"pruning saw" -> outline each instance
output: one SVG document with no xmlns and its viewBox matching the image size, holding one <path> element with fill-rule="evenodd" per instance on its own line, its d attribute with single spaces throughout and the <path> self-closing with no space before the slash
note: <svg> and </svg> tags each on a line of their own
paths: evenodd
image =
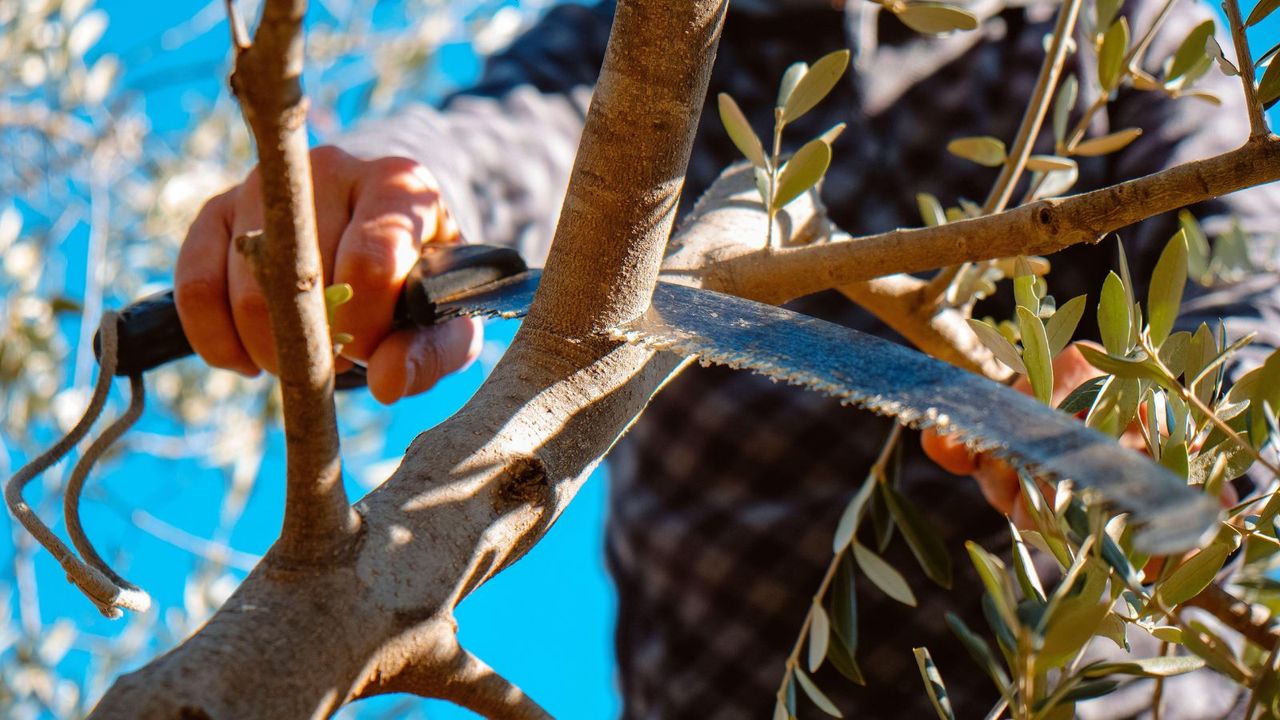
<svg viewBox="0 0 1280 720">
<path fill-rule="evenodd" d="M 617 340 L 743 369 L 813 390 L 915 427 L 933 427 L 956 435 L 972 450 L 991 453 L 1036 476 L 1071 480 L 1079 487 L 1094 489 L 1112 508 L 1130 513 L 1142 549 L 1158 555 L 1194 547 L 1219 517 L 1216 503 L 1163 467 L 1072 418 L 1006 386 L 883 339 L 785 309 L 706 290 L 659 281 L 647 313 L 613 330 Z M 516 318 L 526 314 L 541 277 L 513 249 L 481 245 L 429 246 L 409 276 L 396 309 L 395 322 L 399 327 L 430 326 L 461 316 Z M 179 321 L 171 290 L 135 302 L 120 313 L 118 375 L 132 375 L 193 353 Z M 339 389 L 364 386 L 364 368 L 357 367 L 337 377 Z"/>
</svg>

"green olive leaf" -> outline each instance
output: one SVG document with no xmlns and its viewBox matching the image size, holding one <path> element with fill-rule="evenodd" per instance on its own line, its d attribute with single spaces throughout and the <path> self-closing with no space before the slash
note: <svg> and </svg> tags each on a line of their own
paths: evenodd
<svg viewBox="0 0 1280 720">
<path fill-rule="evenodd" d="M 986 322 L 970 318 L 967 322 L 984 346 L 989 349 L 1000 362 L 1019 374 L 1026 374 L 1026 368 L 1018 351 L 1003 334 Z"/>
<path fill-rule="evenodd" d="M 1122 356 L 1128 351 L 1131 332 L 1130 324 L 1131 318 L 1125 291 L 1121 279 L 1114 271 L 1109 271 L 1103 285 L 1097 311 L 1097 321 L 1104 347 L 1111 355 Z"/>
<path fill-rule="evenodd" d="M 1000 665 L 988 643 L 981 637 L 968 628 L 961 618 L 948 611 L 944 617 L 949 627 L 965 647 L 971 656 L 984 670 L 1003 693 L 1010 683 L 1009 677 Z"/>
<path fill-rule="evenodd" d="M 1023 361 L 1027 369 L 1027 375 L 1034 394 L 1039 400 L 1047 405 L 1051 403 L 1053 380 L 1052 356 L 1050 352 L 1045 328 L 1041 319 L 1027 308 L 1019 306 L 1017 312 L 1023 343 Z"/>
<path fill-rule="evenodd" d="M 926 647 L 913 648 L 913 653 L 927 693 L 932 705 L 940 720 L 956 720 L 945 685 L 940 674 L 931 657 Z"/>
<path fill-rule="evenodd" d="M 1084 294 L 1073 298 L 1058 308 L 1054 314 L 1048 320 L 1045 327 L 1050 355 L 1056 357 L 1069 343 L 1085 310 L 1087 298 Z"/>
<path fill-rule="evenodd" d="M 956 138 L 947 144 L 947 151 L 954 155 L 988 167 L 997 167 L 1004 163 L 1006 158 L 1006 146 L 1000 139 L 988 136 Z"/>
<path fill-rule="evenodd" d="M 950 4 L 935 2 L 912 2 L 893 10 L 899 19 L 910 28 L 923 34 L 941 34 L 956 31 L 969 31 L 978 28 L 978 19 L 974 14 Z"/>
<path fill-rule="evenodd" d="M 1210 244 L 1200 224 L 1194 215 L 1189 210 L 1183 209 L 1178 214 L 1179 224 L 1186 237 L 1188 253 L 1188 277 L 1193 281 L 1200 283 L 1206 282 L 1209 268 L 1210 250 Z"/>
<path fill-rule="evenodd" d="M 1280 62 L 1270 62 L 1258 86 L 1258 100 L 1263 104 L 1264 108 L 1268 108 L 1280 98 Z"/>
<path fill-rule="evenodd" d="M 916 607 L 916 599 L 909 586 L 901 574 L 885 561 L 869 549 L 857 542 L 853 542 L 853 554 L 858 566 L 869 580 L 888 596 L 901 603 L 912 607 Z"/>
<path fill-rule="evenodd" d="M 1104 662 L 1091 665 L 1081 670 L 1084 676 L 1092 678 L 1115 674 L 1149 678 L 1164 677 L 1171 677 L 1197 670 L 1205 666 L 1205 660 L 1192 656 L 1162 656 L 1115 662 Z M 1178 629 L 1165 626 L 1152 630 L 1171 629 Z"/>
<path fill-rule="evenodd" d="M 784 74 L 780 83 L 779 91 L 776 102 L 776 107 L 780 109 L 784 108 L 793 91 L 799 82 L 809 70 L 809 65 L 804 62 L 797 62 L 788 67 Z"/>
<path fill-rule="evenodd" d="M 1028 158 L 1026 165 L 1027 169 L 1038 172 L 1044 172 L 1063 171 L 1077 169 L 1077 163 L 1072 159 L 1051 155 L 1033 155 Z"/>
<path fill-rule="evenodd" d="M 1149 288 L 1147 305 L 1149 333 L 1153 343 L 1157 346 L 1163 343 L 1171 331 L 1179 312 L 1188 270 L 1188 251 L 1185 231 L 1180 229 L 1170 240 L 1164 248 L 1152 274 Z"/>
<path fill-rule="evenodd" d="M 779 175 L 774 202 L 774 209 L 781 209 L 805 192 L 816 185 L 826 172 L 830 164 L 832 155 L 831 147 L 820 139 L 815 139 L 806 144 L 783 166 Z"/>
<path fill-rule="evenodd" d="M 1138 138 L 1142 133 L 1141 128 L 1128 128 L 1099 137 L 1090 139 L 1078 144 L 1073 152 L 1077 155 L 1087 157 L 1106 155 L 1122 149 Z"/>
<path fill-rule="evenodd" d="M 1277 9 L 1280 5 L 1280 0 L 1260 0 L 1248 17 L 1245 23 L 1246 28 L 1251 27 L 1265 19 Z"/>
<path fill-rule="evenodd" d="M 1240 71 L 1225 56 L 1220 45 L 1215 36 L 1211 35 L 1206 39 L 1205 46 L 1205 51 L 1208 56 L 1214 59 L 1223 73 L 1229 77 L 1238 76 Z"/>
<path fill-rule="evenodd" d="M 851 53 L 847 50 L 839 50 L 826 55 L 814 63 L 797 81 L 792 91 L 789 93 L 783 108 L 782 120 L 786 123 L 792 123 L 810 110 L 829 94 L 844 73 L 849 63 Z"/>
<path fill-rule="evenodd" d="M 916 196 L 917 204 L 923 221 L 926 227 L 932 227 L 945 224 L 947 223 L 946 213 L 937 198 L 931 194 L 927 193 L 918 193 Z"/>
<path fill-rule="evenodd" d="M 1214 20 L 1206 20 L 1198 25 L 1190 32 L 1174 54 L 1165 73 L 1166 82 L 1175 80 L 1187 74 L 1198 64 L 1207 59 L 1205 51 L 1206 40 L 1213 35 L 1215 27 Z"/>
<path fill-rule="evenodd" d="M 839 709 L 832 702 L 802 670 L 795 668 L 794 674 L 804 692 L 815 705 L 824 712 L 833 717 L 842 718 L 843 716 Z"/>
<path fill-rule="evenodd" d="M 1185 561 L 1156 586 L 1153 598 L 1156 607 L 1172 609 L 1196 596 L 1208 586 L 1222 568 L 1230 552 L 1230 545 L 1225 542 L 1215 541 Z"/>
<path fill-rule="evenodd" d="M 911 501 L 892 486 L 884 485 L 886 503 L 910 549 L 927 576 L 941 587 L 949 589 L 952 584 L 952 561 L 946 546 L 932 524 Z"/>
<path fill-rule="evenodd" d="M 808 639 L 808 668 L 810 672 L 817 672 L 827 654 L 831 631 L 830 620 L 825 610 L 820 604 L 815 602 L 811 606 L 811 614 Z"/>
<path fill-rule="evenodd" d="M 1111 27 L 1122 4 L 1123 0 L 1097 0 L 1095 7 L 1095 22 L 1094 27 L 1099 29 Z"/>
<path fill-rule="evenodd" d="M 754 167 L 764 169 L 768 165 L 762 144 L 736 102 L 726 92 L 718 95 L 719 112 L 722 123 L 730 139 L 737 148 Z"/>
<path fill-rule="evenodd" d="M 830 128 L 817 138 L 830 146 L 842 135 L 847 126 L 845 122 L 840 122 Z"/>
<path fill-rule="evenodd" d="M 1121 17 L 1112 24 L 1106 32 L 1098 56 L 1097 72 L 1099 84 L 1104 91 L 1109 93 L 1115 89 L 1126 72 L 1124 61 L 1128 48 L 1130 36 L 1127 18 Z"/>
<path fill-rule="evenodd" d="M 1060 84 L 1055 97 L 1053 109 L 1053 136 L 1055 140 L 1055 145 L 1060 147 L 1065 140 L 1066 133 L 1070 115 L 1076 104 L 1078 96 L 1078 80 L 1074 74 L 1070 74 Z"/>
</svg>

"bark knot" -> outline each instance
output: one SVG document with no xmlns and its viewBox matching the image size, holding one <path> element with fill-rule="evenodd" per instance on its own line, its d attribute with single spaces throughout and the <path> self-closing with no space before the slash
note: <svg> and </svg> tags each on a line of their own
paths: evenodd
<svg viewBox="0 0 1280 720">
<path fill-rule="evenodd" d="M 546 504 L 550 499 L 550 482 L 545 464 L 539 458 L 526 456 L 514 459 L 502 471 L 498 480 L 493 502 L 495 511 L 501 513 L 508 511 L 517 506 L 528 504 L 536 506 Z"/>
</svg>

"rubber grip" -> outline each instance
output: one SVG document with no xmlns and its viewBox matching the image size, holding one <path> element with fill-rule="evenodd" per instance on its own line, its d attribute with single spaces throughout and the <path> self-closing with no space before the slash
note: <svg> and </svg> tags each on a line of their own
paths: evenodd
<svg viewBox="0 0 1280 720">
<path fill-rule="evenodd" d="M 437 323 L 436 304 L 453 296 L 526 271 L 526 264 L 515 249 L 486 245 L 429 245 L 423 249 L 422 257 L 409 274 L 396 307 L 393 322 L 395 327 L 429 327 Z M 146 297 L 131 304 L 121 311 L 118 322 L 119 342 L 116 376 L 126 376 L 142 372 L 190 355 L 194 352 L 183 331 L 177 312 L 173 291 L 169 290 Z M 363 387 L 366 383 L 363 368 L 357 367 L 339 375 L 336 380 L 337 389 Z M 95 356 L 101 356 L 100 338 L 95 334 L 94 343 Z"/>
</svg>

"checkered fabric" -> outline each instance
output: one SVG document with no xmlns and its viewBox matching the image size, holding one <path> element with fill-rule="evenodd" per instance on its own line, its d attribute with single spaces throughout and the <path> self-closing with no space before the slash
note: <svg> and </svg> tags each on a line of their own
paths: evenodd
<svg viewBox="0 0 1280 720">
<path fill-rule="evenodd" d="M 767 718 L 786 657 L 830 556 L 833 527 L 890 428 L 887 422 L 810 393 L 723 369 L 692 368 L 663 391 L 614 454 L 607 553 L 620 597 L 617 642 L 626 718 Z M 852 46 L 857 68 L 826 102 L 787 133 L 794 142 L 813 136 L 837 122 L 848 122 L 823 192 L 834 220 L 854 235 L 919 224 L 914 194 L 929 191 L 950 205 L 963 196 L 981 201 L 996 172 L 947 155 L 947 140 L 970 134 L 1011 138 L 1032 89 L 1054 13 L 1051 5 L 996 6 L 980 31 L 935 39 L 916 35 L 869 3 L 851 0 L 842 11 L 817 3 L 756 1 L 728 18 L 709 98 L 724 90 L 735 96 L 762 137 L 770 130 L 776 84 L 788 64 Z M 358 155 L 411 155 L 435 172 L 468 238 L 517 245 L 532 259 L 544 255 L 610 25 L 612 6 L 559 6 L 488 65 L 482 81 L 437 109 L 415 106 L 370 123 L 340 141 Z M 899 538 L 886 554 L 917 592 L 919 608 L 901 607 L 865 582 L 858 586 L 859 660 L 869 683 L 861 689 L 824 669 L 816 679 L 853 718 L 932 718 L 911 654 L 913 646 L 929 646 L 961 718 L 982 717 L 997 694 L 945 628 L 942 615 L 953 610 L 982 630 L 978 581 L 964 555 L 963 539 L 977 539 L 992 550 L 1007 546 L 1007 526 L 968 479 L 950 477 L 921 457 L 915 437 L 906 438 L 901 485 L 947 538 L 959 576 L 950 592 L 931 587 Z M 1214 72 L 1204 83 L 1226 102 L 1220 109 L 1197 100 L 1172 101 L 1154 93 L 1122 92 L 1091 132 L 1137 126 L 1148 131 L 1120 155 L 1081 160 L 1079 189 L 1090 189 L 1229 149 L 1248 135 L 1238 84 Z M 1259 348 L 1275 347 L 1280 331 L 1280 296 L 1271 273 L 1191 299 L 1185 325 L 1226 314 L 1232 333 L 1259 330 Z M 1074 248 L 1055 256 L 1050 288 L 1059 299 L 1096 292 L 1115 261 L 1113 245 Z M 1223 718 L 1238 701 L 1231 689 L 1204 675 L 1170 687 L 1166 718 Z M 685 207 L 737 156 L 709 104 L 688 177 Z M 1263 188 L 1196 208 L 1212 234 L 1234 215 L 1257 233 L 1280 216 L 1280 195 Z M 1135 277 L 1145 278 L 1174 226 L 1167 216 L 1123 232 Z M 795 303 L 798 310 L 892 337 L 882 325 L 837 297 L 821 295 Z M 1210 10 L 1180 4 L 1152 45 L 1149 64 L 1157 66 Z M 1143 690 L 1133 700 L 1081 708 L 1091 718 L 1135 716 L 1143 711 Z M 1148 27 L 1159 2 L 1130 0 L 1125 9 L 1138 32 Z M 1010 317 L 1010 298 L 997 298 L 978 312 Z M 1070 69 L 1088 79 L 1095 71 L 1087 52 Z M 1093 100 L 1085 89 L 1079 108 Z"/>
</svg>

